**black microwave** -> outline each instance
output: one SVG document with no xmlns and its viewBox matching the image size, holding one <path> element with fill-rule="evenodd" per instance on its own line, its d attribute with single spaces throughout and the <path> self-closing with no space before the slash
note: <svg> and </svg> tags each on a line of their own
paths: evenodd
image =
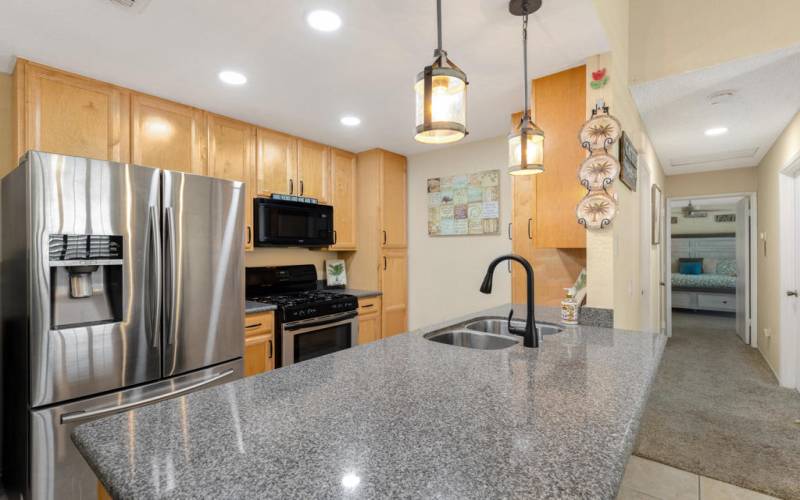
<svg viewBox="0 0 800 500">
<path fill-rule="evenodd" d="M 255 236 L 254 241 L 255 246 L 294 246 L 317 247 L 327 246 L 334 243 L 333 212 L 333 206 L 267 198 L 255 198 L 253 215 Z"/>
</svg>

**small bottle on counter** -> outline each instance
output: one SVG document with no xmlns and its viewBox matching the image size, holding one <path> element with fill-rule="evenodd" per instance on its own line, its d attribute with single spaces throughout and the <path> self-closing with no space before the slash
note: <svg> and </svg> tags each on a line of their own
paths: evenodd
<svg viewBox="0 0 800 500">
<path fill-rule="evenodd" d="M 561 317 L 563 325 L 577 325 L 578 321 L 579 307 L 577 302 L 574 297 L 575 292 L 573 288 L 565 288 L 566 294 L 566 298 L 561 301 Z"/>
</svg>

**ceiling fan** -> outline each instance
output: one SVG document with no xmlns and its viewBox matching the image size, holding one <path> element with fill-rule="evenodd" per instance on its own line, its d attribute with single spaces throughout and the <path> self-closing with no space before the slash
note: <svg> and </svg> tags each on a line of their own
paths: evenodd
<svg viewBox="0 0 800 500">
<path fill-rule="evenodd" d="M 725 210 L 719 209 L 704 209 L 698 208 L 693 205 L 690 200 L 687 206 L 682 207 L 682 212 L 684 217 L 689 218 L 700 218 L 707 217 L 709 212 L 720 212 Z"/>
</svg>

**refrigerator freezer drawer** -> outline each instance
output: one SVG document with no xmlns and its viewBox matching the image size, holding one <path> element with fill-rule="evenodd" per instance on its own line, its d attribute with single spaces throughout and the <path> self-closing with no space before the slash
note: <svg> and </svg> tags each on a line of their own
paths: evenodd
<svg viewBox="0 0 800 500">
<path fill-rule="evenodd" d="M 70 434 L 75 427 L 84 423 L 141 406 L 184 395 L 190 392 L 229 382 L 242 377 L 243 363 L 240 359 L 187 374 L 138 387 L 45 409 L 31 412 L 31 460 L 30 499 L 88 499 L 95 500 L 97 496 L 97 478 L 71 441 Z M 135 425 L 135 413 L 131 413 L 131 425 Z"/>
</svg>

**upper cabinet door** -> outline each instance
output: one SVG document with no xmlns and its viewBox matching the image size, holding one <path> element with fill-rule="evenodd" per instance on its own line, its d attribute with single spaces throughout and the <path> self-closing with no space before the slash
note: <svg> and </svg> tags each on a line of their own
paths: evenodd
<svg viewBox="0 0 800 500">
<path fill-rule="evenodd" d="M 536 200 L 536 175 L 512 176 L 513 203 L 511 233 L 513 253 L 521 256 L 533 262 L 534 256 L 535 222 L 534 215 Z M 525 303 L 527 299 L 527 276 L 522 266 L 512 262 L 512 302 L 518 304 Z"/>
<path fill-rule="evenodd" d="M 576 137 L 576 133 L 584 122 L 586 115 L 586 66 L 580 66 L 534 80 L 534 110 L 536 123 L 545 131 L 544 152 L 545 171 L 536 176 L 536 226 L 534 244 L 535 248 L 586 248 L 586 229 L 576 221 L 574 208 L 587 192 L 575 177 L 575 170 L 587 156 Z"/>
<path fill-rule="evenodd" d="M 255 179 L 255 195 L 268 196 L 274 193 L 283 194 L 299 194 L 299 184 L 295 178 L 297 170 L 297 139 L 291 136 L 266 129 L 261 128 L 257 129 L 257 163 Z"/>
<path fill-rule="evenodd" d="M 206 175 L 207 140 L 204 113 L 198 109 L 146 95 L 134 94 L 131 99 L 132 160 L 135 164 L 189 173 Z"/>
<path fill-rule="evenodd" d="M 330 248 L 334 250 L 356 250 L 356 158 L 354 154 L 339 150 L 333 149 L 331 153 L 331 203 L 334 208 L 334 220 L 335 242 Z"/>
<path fill-rule="evenodd" d="M 20 97 L 25 96 L 18 118 L 19 155 L 30 149 L 68 155 L 123 162 L 129 161 L 129 120 L 130 100 L 127 92 L 112 85 L 49 69 L 20 60 L 16 68 L 18 81 L 23 83 L 24 89 L 17 88 L 17 101 L 23 101 Z M 20 78 L 19 72 L 25 72 L 24 78 Z"/>
<path fill-rule="evenodd" d="M 381 229 L 380 240 L 383 248 L 407 248 L 407 226 L 406 222 L 407 206 L 406 186 L 407 182 L 406 159 L 402 156 L 390 152 L 382 151 L 380 195 L 381 205 Z"/>
<path fill-rule="evenodd" d="M 330 148 L 321 144 L 300 139 L 298 141 L 298 167 L 297 174 L 299 185 L 299 190 L 298 195 L 315 198 L 324 203 L 330 202 L 328 190 L 330 173 Z"/>
<path fill-rule="evenodd" d="M 208 114 L 209 156 L 209 175 L 218 178 L 246 182 L 245 215 L 245 250 L 253 250 L 253 191 L 255 168 L 255 127 L 248 124 L 217 115 Z"/>
</svg>

